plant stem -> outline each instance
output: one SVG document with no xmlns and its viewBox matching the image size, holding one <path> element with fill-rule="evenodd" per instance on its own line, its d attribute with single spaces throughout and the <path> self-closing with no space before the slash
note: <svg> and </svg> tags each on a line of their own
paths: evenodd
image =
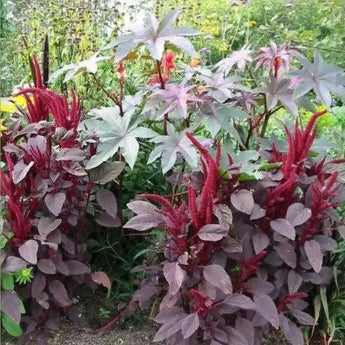
<svg viewBox="0 0 345 345">
<path fill-rule="evenodd" d="M 161 89 L 165 89 L 165 81 L 164 81 L 161 69 L 161 61 L 157 60 L 156 59 L 156 64 L 157 70 L 159 77 L 161 88 Z M 167 132 L 168 114 L 164 114 L 163 131 L 164 135 L 165 135 L 169 134 Z"/>
<path fill-rule="evenodd" d="M 96 82 L 98 86 L 107 96 L 109 98 L 116 104 L 118 105 L 118 99 L 110 94 L 105 88 L 101 81 L 100 81 L 96 75 L 92 73 L 93 74 L 91 74 L 93 78 Z"/>
</svg>

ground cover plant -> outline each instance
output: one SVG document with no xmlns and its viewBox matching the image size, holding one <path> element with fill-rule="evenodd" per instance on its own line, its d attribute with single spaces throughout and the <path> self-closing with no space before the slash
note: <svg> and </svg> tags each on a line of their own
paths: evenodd
<svg viewBox="0 0 345 345">
<path fill-rule="evenodd" d="M 333 116 L 341 128 L 340 116 L 345 92 L 345 76 L 343 70 L 325 61 L 318 51 L 306 58 L 303 47 L 271 41 L 264 46 L 256 47 L 248 43 L 211 65 L 200 59 L 194 45 L 201 33 L 194 29 L 179 25 L 181 10 L 175 9 L 159 20 L 148 11 L 141 30 L 117 36 L 98 50 L 69 62 L 49 75 L 48 40 L 44 50 L 41 69 L 35 56 L 30 59 L 34 83 L 2 102 L 2 110 L 10 109 L 3 122 L 1 141 L 2 156 L 1 189 L 4 211 L 3 238 L 5 274 L 2 283 L 2 321 L 7 331 L 17 337 L 24 330 L 19 342 L 26 343 L 31 339 L 44 344 L 50 331 L 58 328 L 58 315 L 64 313 L 81 323 L 82 315 L 75 304 L 79 285 L 111 287 L 109 277 L 99 269 L 106 267 L 115 282 L 114 300 L 122 302 L 114 318 L 98 331 L 103 331 L 138 310 L 148 310 L 160 326 L 153 341 L 164 341 L 168 344 L 261 344 L 273 330 L 280 330 L 291 345 L 320 340 L 320 333 L 326 330 L 324 340 L 330 342 L 336 333 L 327 311 L 327 289 L 337 284 L 341 275 L 331 264 L 341 261 L 334 253 L 344 233 L 341 214 L 338 209 L 344 199 L 342 151 L 316 135 L 325 118 Z M 102 95 L 96 104 L 80 98 L 73 89 L 83 90 L 83 80 L 92 91 L 84 95 Z M 97 271 L 92 274 L 89 266 L 90 258 Z M 327 317 L 319 316 L 321 303 Z M 274 118 L 278 125 L 272 129 Z M 62 94 L 52 91 L 57 87 Z M 341 315 L 336 322 L 343 322 Z"/>
</svg>

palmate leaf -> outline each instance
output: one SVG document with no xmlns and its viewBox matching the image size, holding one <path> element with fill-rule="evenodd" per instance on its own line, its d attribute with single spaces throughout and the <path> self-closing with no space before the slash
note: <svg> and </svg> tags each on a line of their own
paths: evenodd
<svg viewBox="0 0 345 345">
<path fill-rule="evenodd" d="M 148 163 L 149 164 L 153 162 L 161 156 L 161 161 L 163 173 L 165 173 L 171 169 L 174 165 L 176 161 L 178 153 L 182 156 L 190 166 L 195 168 L 197 165 L 198 159 L 196 151 L 193 144 L 191 142 L 187 137 L 184 130 L 181 134 L 177 132 L 172 124 L 168 123 L 168 135 L 164 136 L 158 136 L 150 140 L 159 144 L 151 153 L 149 158 Z"/>
<path fill-rule="evenodd" d="M 50 78 L 50 82 L 54 81 L 57 79 L 62 75 L 66 73 L 64 80 L 64 82 L 67 82 L 73 78 L 80 70 L 85 68 L 89 73 L 93 73 L 93 74 L 97 72 L 98 67 L 97 63 L 101 61 L 107 60 L 111 57 L 104 57 L 98 56 L 98 52 L 89 58 L 90 59 L 84 60 L 79 62 L 66 65 L 61 68 L 53 73 Z"/>
<path fill-rule="evenodd" d="M 106 46 L 105 49 L 117 47 L 115 59 L 118 61 L 124 58 L 141 43 L 145 45 L 154 59 L 159 60 L 162 58 L 166 41 L 169 42 L 177 47 L 190 56 L 194 56 L 196 52 L 193 46 L 189 40 L 184 37 L 187 36 L 193 36 L 199 34 L 196 30 L 188 28 L 174 27 L 173 24 L 179 15 L 179 10 L 174 10 L 166 15 L 161 22 L 158 22 L 156 18 L 149 12 L 147 11 L 144 26 L 144 30 L 136 33 L 132 33 L 121 36 L 115 39 L 115 41 Z"/>
<path fill-rule="evenodd" d="M 303 65 L 303 69 L 293 71 L 290 75 L 297 77 L 299 81 L 298 85 L 295 89 L 293 95 L 295 99 L 307 94 L 310 90 L 314 90 L 321 102 L 328 107 L 331 105 L 331 95 L 332 93 L 337 95 L 344 99 L 345 97 L 345 74 L 343 70 L 335 66 L 325 63 L 322 58 L 318 53 L 315 53 L 313 63 L 309 62 L 304 56 L 300 55 L 299 58 Z"/>
<path fill-rule="evenodd" d="M 283 104 L 286 109 L 296 116 L 298 115 L 298 107 L 293 98 L 293 90 L 290 86 L 291 84 L 291 80 L 287 78 L 274 78 L 272 75 L 266 89 L 262 90 L 266 93 L 267 99 L 267 106 L 268 110 L 272 109 L 276 106 L 279 100 Z"/>
<path fill-rule="evenodd" d="M 133 169 L 139 150 L 139 146 L 137 138 L 151 138 L 157 135 L 155 132 L 148 128 L 142 127 L 138 127 L 139 122 L 131 123 L 131 111 L 127 111 L 122 118 L 114 108 L 103 108 L 104 112 L 97 112 L 103 119 L 95 119 L 85 120 L 81 127 L 89 131 L 94 131 L 99 138 L 100 142 L 97 147 L 97 153 L 90 160 L 87 165 L 86 169 L 93 169 L 112 157 L 120 150 L 125 160 L 129 165 Z"/>
<path fill-rule="evenodd" d="M 218 62 L 215 66 L 217 68 L 217 72 L 224 74 L 224 76 L 228 75 L 233 66 L 237 65 L 238 69 L 243 72 L 247 63 L 253 61 L 252 52 L 251 48 L 250 50 L 250 45 L 244 45 L 240 50 L 236 51 L 234 51 L 227 57 Z"/>
<path fill-rule="evenodd" d="M 206 85 L 206 90 L 208 91 L 208 95 L 212 97 L 217 101 L 221 103 L 225 102 L 228 99 L 234 96 L 233 90 L 251 91 L 250 89 L 242 85 L 236 84 L 238 80 L 237 78 L 225 78 L 223 73 L 217 73 L 210 77 L 206 76 L 200 76 L 200 80 L 204 81 Z"/>
</svg>

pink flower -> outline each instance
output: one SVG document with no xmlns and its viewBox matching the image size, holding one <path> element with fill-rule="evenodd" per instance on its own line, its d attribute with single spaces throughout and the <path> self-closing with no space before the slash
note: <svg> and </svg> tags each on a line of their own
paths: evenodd
<svg viewBox="0 0 345 345">
<path fill-rule="evenodd" d="M 292 77 L 290 87 L 293 88 L 297 87 L 300 83 L 300 81 L 298 77 Z"/>
</svg>

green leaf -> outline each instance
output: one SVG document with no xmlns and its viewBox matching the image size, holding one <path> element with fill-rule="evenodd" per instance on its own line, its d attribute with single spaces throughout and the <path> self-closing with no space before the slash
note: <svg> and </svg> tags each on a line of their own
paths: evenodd
<svg viewBox="0 0 345 345">
<path fill-rule="evenodd" d="M 329 325 L 331 324 L 329 310 L 328 302 L 327 299 L 326 288 L 325 286 L 321 286 L 320 289 L 320 295 L 321 301 L 325 314 L 327 321 Z"/>
<path fill-rule="evenodd" d="M 276 169 L 280 168 L 282 164 L 281 162 L 277 162 L 273 163 L 266 163 L 260 166 L 259 171 L 265 171 L 269 170 Z"/>
<path fill-rule="evenodd" d="M 1 313 L 2 323 L 3 326 L 7 333 L 14 337 L 19 337 L 21 334 L 22 336 L 22 330 L 20 326 L 16 324 L 14 320 L 10 318 L 7 314 Z"/>
<path fill-rule="evenodd" d="M 239 181 L 252 181 L 256 180 L 256 177 L 253 175 L 251 175 L 247 173 L 243 172 L 244 173 L 240 173 L 238 177 Z"/>
<path fill-rule="evenodd" d="M 22 300 L 20 300 L 20 310 L 21 314 L 25 314 L 26 312 L 25 307 Z"/>
<path fill-rule="evenodd" d="M 0 250 L 4 248 L 6 245 L 8 240 L 1 234 L 0 237 Z"/>
<path fill-rule="evenodd" d="M 14 290 L 14 285 L 13 274 L 9 273 L 7 274 L 2 274 L 1 277 L 1 285 L 2 289 L 10 290 Z"/>
<path fill-rule="evenodd" d="M 85 128 L 84 130 L 95 132 L 99 138 L 100 142 L 97 147 L 97 153 L 89 161 L 85 169 L 94 169 L 116 154 L 119 149 L 129 166 L 133 169 L 139 150 L 139 145 L 136 138 L 151 138 L 156 136 L 156 133 L 151 129 L 144 127 L 138 127 L 138 122 L 131 123 L 131 117 L 132 113 L 129 109 L 123 116 L 119 115 L 114 107 L 103 107 L 98 111 L 103 120 L 85 120 L 82 124 L 81 128 Z M 96 113 L 94 109 L 92 113 Z"/>
</svg>

